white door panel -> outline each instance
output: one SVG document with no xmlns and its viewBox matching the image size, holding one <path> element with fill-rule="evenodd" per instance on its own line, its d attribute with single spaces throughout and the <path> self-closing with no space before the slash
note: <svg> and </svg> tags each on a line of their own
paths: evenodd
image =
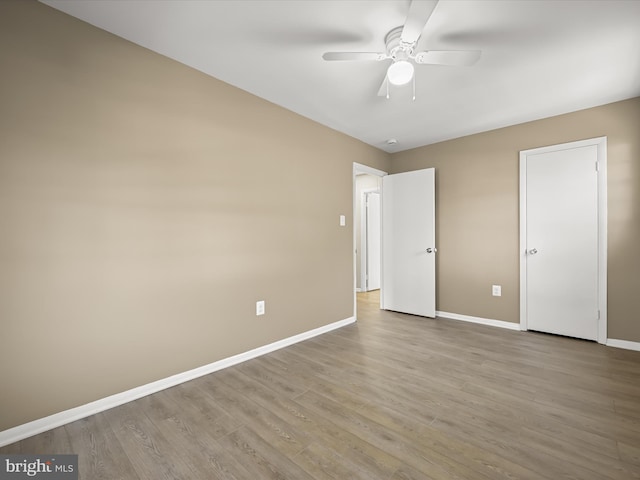
<svg viewBox="0 0 640 480">
<path fill-rule="evenodd" d="M 435 317 L 435 168 L 390 175 L 383 177 L 382 202 L 382 274 L 383 278 L 381 302 L 384 309 L 430 317 Z"/>
<path fill-rule="evenodd" d="M 524 296 L 526 323 L 528 329 L 592 340 L 598 339 L 599 295 L 599 228 L 598 205 L 598 173 L 596 169 L 598 158 L 598 148 L 595 144 L 570 148 L 559 146 L 557 150 L 539 153 L 531 152 L 526 155 L 524 164 L 526 179 L 526 204 L 524 232 L 524 279 L 525 289 Z"/>
</svg>

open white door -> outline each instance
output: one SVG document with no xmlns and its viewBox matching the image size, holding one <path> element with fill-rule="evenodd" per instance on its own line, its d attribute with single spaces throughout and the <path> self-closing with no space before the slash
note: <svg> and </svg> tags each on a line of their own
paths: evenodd
<svg viewBox="0 0 640 480">
<path fill-rule="evenodd" d="M 435 168 L 390 175 L 383 177 L 382 200 L 382 278 L 381 305 L 383 309 L 429 317 L 435 317 L 436 308 L 435 297 Z"/>
</svg>

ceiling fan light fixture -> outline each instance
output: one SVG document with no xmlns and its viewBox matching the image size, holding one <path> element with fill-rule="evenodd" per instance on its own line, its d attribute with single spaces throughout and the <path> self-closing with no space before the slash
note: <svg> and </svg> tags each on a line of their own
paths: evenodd
<svg viewBox="0 0 640 480">
<path fill-rule="evenodd" d="M 403 85 L 408 83 L 413 78 L 414 72 L 414 66 L 408 61 L 404 60 L 400 60 L 395 62 L 390 65 L 387 71 L 387 77 L 390 83 L 397 86 Z"/>
</svg>

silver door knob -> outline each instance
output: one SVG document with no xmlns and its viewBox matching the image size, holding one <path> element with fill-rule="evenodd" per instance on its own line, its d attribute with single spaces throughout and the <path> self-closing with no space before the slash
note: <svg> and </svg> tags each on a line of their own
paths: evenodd
<svg viewBox="0 0 640 480">
<path fill-rule="evenodd" d="M 538 253 L 537 249 L 533 248 L 534 249 L 529 250 L 529 254 L 532 255 L 534 255 Z"/>
<path fill-rule="evenodd" d="M 437 248 L 432 248 L 430 247 L 426 249 L 426 252 L 429 253 L 433 253 L 437 252 Z"/>
</svg>

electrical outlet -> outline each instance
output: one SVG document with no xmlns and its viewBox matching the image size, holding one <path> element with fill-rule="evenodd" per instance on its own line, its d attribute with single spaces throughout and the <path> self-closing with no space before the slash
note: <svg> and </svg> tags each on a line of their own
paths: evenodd
<svg viewBox="0 0 640 480">
<path fill-rule="evenodd" d="M 501 286 L 499 285 L 492 285 L 492 295 L 495 296 L 501 296 Z"/>
<path fill-rule="evenodd" d="M 257 316 L 264 315 L 265 313 L 265 301 L 257 301 L 256 304 L 256 314 Z"/>
<path fill-rule="evenodd" d="M 339 218 L 339 225 L 342 226 L 346 226 L 346 219 L 345 215 L 340 215 Z"/>
</svg>

